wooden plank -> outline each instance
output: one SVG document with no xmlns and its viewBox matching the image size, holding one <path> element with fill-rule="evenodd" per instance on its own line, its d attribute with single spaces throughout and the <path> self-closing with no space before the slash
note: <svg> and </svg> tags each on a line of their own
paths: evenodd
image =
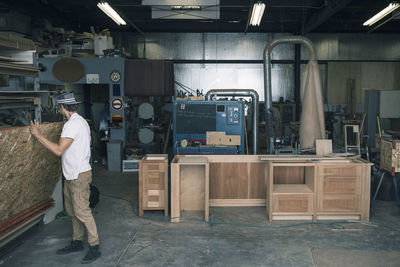
<svg viewBox="0 0 400 267">
<path fill-rule="evenodd" d="M 362 167 L 361 180 L 361 220 L 364 221 L 369 221 L 370 215 L 370 194 L 371 178 L 370 180 L 371 172 L 371 167 L 368 165 L 364 164 Z"/>
<path fill-rule="evenodd" d="M 249 163 L 250 172 L 249 175 L 249 190 L 250 188 L 249 197 L 251 199 L 260 199 L 265 198 L 267 191 L 266 193 L 267 187 L 267 176 L 265 172 L 265 163 Z"/>
<path fill-rule="evenodd" d="M 19 224 L 27 218 L 31 216 L 37 212 L 41 210 L 46 209 L 53 206 L 55 204 L 54 203 L 53 199 L 48 199 L 48 200 L 35 204 L 28 208 L 22 211 L 8 219 L 4 221 L 0 224 L 0 237 L 4 233 L 8 231 L 8 229 L 14 227 L 14 226 Z"/>
<path fill-rule="evenodd" d="M 361 219 L 360 215 L 317 215 L 317 220 L 361 220 Z"/>
<path fill-rule="evenodd" d="M 209 185 L 210 191 L 210 199 L 223 199 L 223 178 L 221 174 L 221 171 L 222 163 L 210 163 L 209 166 L 209 179 L 210 187 Z"/>
<path fill-rule="evenodd" d="M 291 220 L 297 220 L 306 221 L 313 220 L 313 215 L 273 215 L 271 221 L 282 220 L 286 220 L 284 221 Z"/>
<path fill-rule="evenodd" d="M 268 201 L 267 205 L 268 213 L 268 217 L 269 221 L 272 221 L 272 216 L 273 194 L 273 185 L 274 181 L 273 174 L 273 167 L 272 162 L 268 162 L 267 168 L 268 174 Z"/>
<path fill-rule="evenodd" d="M 208 158 L 202 157 L 191 157 L 189 158 L 180 158 L 178 161 L 178 163 L 182 164 L 182 163 L 195 164 L 195 163 L 204 164 L 208 162 L 207 159 Z"/>
<path fill-rule="evenodd" d="M 180 168 L 179 164 L 175 163 L 172 163 L 171 166 L 171 222 L 180 222 L 180 192 Z"/>
<path fill-rule="evenodd" d="M 139 216 L 143 216 L 143 160 L 139 160 Z"/>
<path fill-rule="evenodd" d="M 47 210 L 41 210 L 25 220 L 19 224 L 10 229 L 6 232 L 0 236 L 0 247 L 8 242 L 13 239 L 7 240 L 6 239 L 11 235 L 27 226 L 31 223 L 39 218 L 40 218 L 39 222 L 40 221 L 44 218 L 41 218 Z"/>
<path fill-rule="evenodd" d="M 168 157 L 167 157 L 164 162 L 164 212 L 165 216 L 168 216 L 169 214 L 169 201 L 168 203 L 169 196 L 168 198 L 169 189 L 168 166 Z"/>
<path fill-rule="evenodd" d="M 265 206 L 266 204 L 266 200 L 264 199 L 210 199 L 209 202 L 209 206 L 212 207 L 236 207 L 255 206 Z"/>
<path fill-rule="evenodd" d="M 205 167 L 205 178 L 204 176 L 205 182 L 205 188 L 204 186 L 205 193 L 204 197 L 205 205 L 204 207 L 205 211 L 205 221 L 209 222 L 209 164 L 206 164 Z"/>
<path fill-rule="evenodd" d="M 152 160 L 165 161 L 163 160 L 168 159 L 168 155 L 166 154 L 146 154 L 144 159 L 147 160 Z"/>
<path fill-rule="evenodd" d="M 313 190 L 307 185 L 303 184 L 274 184 L 273 187 L 273 194 L 313 194 Z"/>
</svg>

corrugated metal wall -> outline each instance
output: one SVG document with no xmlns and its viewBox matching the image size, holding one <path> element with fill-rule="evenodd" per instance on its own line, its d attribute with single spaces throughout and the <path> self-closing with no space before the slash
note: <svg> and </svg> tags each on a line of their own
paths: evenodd
<svg viewBox="0 0 400 267">
<path fill-rule="evenodd" d="M 151 33 L 144 35 L 118 35 L 114 37 L 117 44 L 126 48 L 131 52 L 132 56 L 138 58 L 175 60 L 175 80 L 191 88 L 206 91 L 213 88 L 248 88 L 255 89 L 260 95 L 260 100 L 264 101 L 263 74 L 263 68 L 261 62 L 264 48 L 273 38 L 287 34 L 250 33 L 246 34 L 240 33 Z M 317 59 L 325 61 L 377 61 L 400 60 L 400 36 L 388 34 L 311 34 L 307 36 L 313 41 L 317 51 Z M 294 76 L 293 64 L 273 64 L 272 74 L 273 102 L 282 97 L 293 102 Z M 294 45 L 280 45 L 274 48 L 272 55 L 272 60 L 294 60 Z M 336 78 L 326 76 L 328 65 L 320 64 L 324 95 L 326 99 L 328 79 Z M 308 54 L 302 46 L 301 59 L 308 60 Z M 372 63 L 368 66 L 373 69 L 379 69 L 381 65 Z M 260 63 L 242 64 L 246 61 L 258 60 Z M 223 62 L 209 64 L 209 60 Z M 347 88 L 335 88 L 335 90 L 344 90 Z M 230 60 L 229 64 L 225 64 L 224 60 Z M 179 61 L 191 61 L 190 63 L 184 62 L 179 63 Z M 180 89 L 176 85 L 175 89 Z"/>
</svg>

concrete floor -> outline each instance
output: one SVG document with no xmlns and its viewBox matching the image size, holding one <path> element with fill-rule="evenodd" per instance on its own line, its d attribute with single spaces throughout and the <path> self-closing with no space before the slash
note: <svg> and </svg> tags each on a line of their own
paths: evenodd
<svg viewBox="0 0 400 267">
<path fill-rule="evenodd" d="M 124 173 L 108 172 L 102 165 L 95 165 L 93 182 L 99 189 L 101 194 L 99 203 L 94 211 L 100 237 L 102 256 L 89 266 L 266 266 L 400 266 L 400 208 L 392 201 L 377 201 L 370 223 L 344 222 L 308 223 L 295 221 L 277 222 L 267 222 L 264 207 L 225 208 L 210 208 L 213 225 L 194 219 L 186 219 L 184 223 L 171 224 L 161 211 L 145 211 L 144 218 L 137 217 L 138 201 L 138 184 L 137 173 Z M 80 261 L 87 251 L 61 256 L 55 254 L 56 250 L 71 241 L 71 223 L 69 219 L 58 219 L 46 225 L 35 226 L 26 233 L 14 244 L 14 248 L 0 259 L 0 266 L 81 266 Z"/>
</svg>

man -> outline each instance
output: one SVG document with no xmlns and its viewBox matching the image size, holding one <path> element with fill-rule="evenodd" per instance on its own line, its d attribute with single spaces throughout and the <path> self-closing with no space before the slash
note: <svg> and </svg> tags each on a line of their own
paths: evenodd
<svg viewBox="0 0 400 267">
<path fill-rule="evenodd" d="M 38 121 L 31 122 L 30 129 L 31 134 L 44 146 L 57 156 L 61 156 L 62 160 L 62 170 L 65 178 L 64 187 L 64 195 L 65 207 L 68 213 L 72 218 L 73 235 L 71 243 L 64 248 L 57 250 L 57 254 L 66 254 L 83 250 L 83 243 L 84 227 L 86 227 L 88 235 L 89 250 L 86 256 L 82 259 L 82 263 L 89 263 L 94 261 L 102 254 L 99 250 L 99 240 L 96 225 L 93 216 L 89 207 L 90 185 L 92 179 L 91 168 L 89 161 L 90 157 L 90 129 L 88 123 L 77 112 L 78 106 L 73 93 L 68 93 L 57 96 L 57 103 L 61 112 L 68 120 L 64 125 L 58 144 L 50 141 L 40 134 Z"/>
</svg>

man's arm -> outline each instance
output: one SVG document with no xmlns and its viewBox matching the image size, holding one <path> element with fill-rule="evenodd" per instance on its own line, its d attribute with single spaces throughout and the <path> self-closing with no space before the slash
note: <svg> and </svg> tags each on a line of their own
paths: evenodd
<svg viewBox="0 0 400 267">
<path fill-rule="evenodd" d="M 38 128 L 39 127 L 39 123 L 35 120 L 34 121 L 30 123 L 30 130 L 31 134 L 35 136 L 38 141 L 45 147 L 53 153 L 58 156 L 61 156 L 68 147 L 72 144 L 73 140 L 72 138 L 60 138 L 58 144 L 50 141 L 44 136 L 41 134 Z"/>
</svg>

